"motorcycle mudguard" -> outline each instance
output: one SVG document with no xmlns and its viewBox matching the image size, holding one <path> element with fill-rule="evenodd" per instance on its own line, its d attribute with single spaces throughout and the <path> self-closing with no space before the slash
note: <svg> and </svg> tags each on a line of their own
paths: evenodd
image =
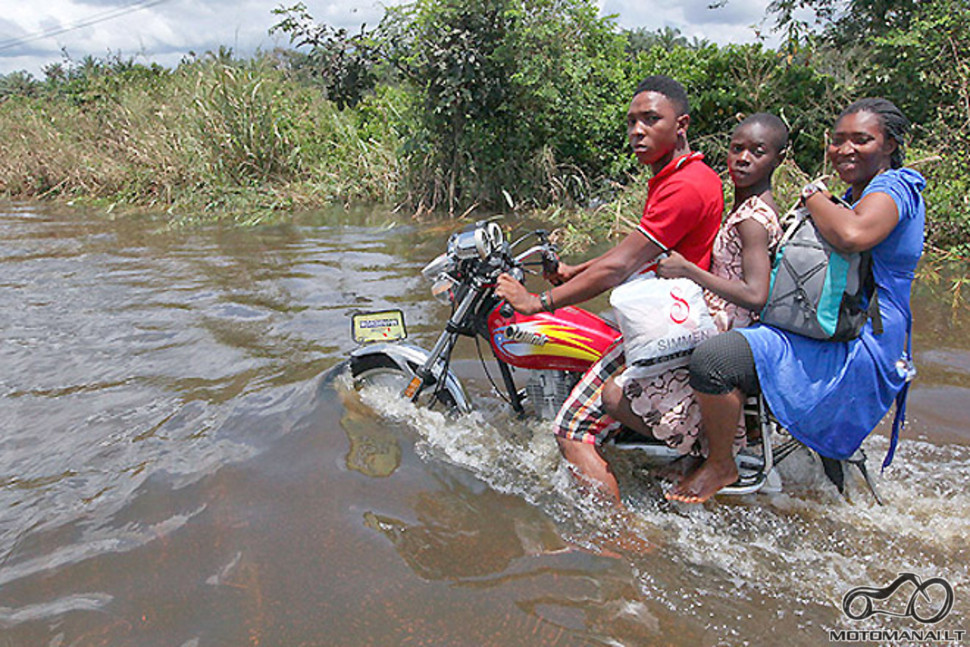
<svg viewBox="0 0 970 647">
<path fill-rule="evenodd" d="M 406 375 L 414 375 L 417 367 L 424 365 L 429 356 L 429 352 L 419 347 L 404 343 L 378 343 L 360 347 L 351 352 L 351 364 L 358 359 L 369 356 L 382 356 L 387 358 L 399 367 Z M 444 386 L 452 396 L 460 412 L 467 413 L 471 411 L 472 407 L 461 383 L 449 368 L 445 377 Z"/>
</svg>

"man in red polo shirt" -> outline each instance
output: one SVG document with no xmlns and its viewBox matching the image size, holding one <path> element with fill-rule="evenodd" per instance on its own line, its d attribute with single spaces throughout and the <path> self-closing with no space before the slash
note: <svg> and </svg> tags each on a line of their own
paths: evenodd
<svg viewBox="0 0 970 647">
<path fill-rule="evenodd" d="M 720 224 L 724 206 L 720 179 L 703 161 L 703 155 L 691 151 L 687 139 L 687 131 L 690 120 L 688 99 L 683 86 L 671 78 L 659 75 L 646 78 L 637 86 L 627 114 L 627 135 L 639 163 L 652 167 L 653 176 L 648 182 L 648 195 L 642 218 L 637 228 L 615 247 L 597 257 L 576 266 L 561 264 L 556 278 L 561 284 L 539 295 L 529 293 L 523 285 L 508 275 L 499 276 L 496 293 L 520 313 L 529 314 L 583 302 L 615 287 L 646 266 L 666 249 L 676 250 L 688 260 L 705 269 L 709 268 L 712 245 Z M 562 455 L 585 475 L 600 484 L 617 502 L 620 496 L 616 479 L 599 449 L 600 444 L 620 425 L 603 411 L 601 394 L 604 382 L 623 368 L 622 343 L 612 346 L 574 388 L 556 419 L 556 433 Z"/>
</svg>

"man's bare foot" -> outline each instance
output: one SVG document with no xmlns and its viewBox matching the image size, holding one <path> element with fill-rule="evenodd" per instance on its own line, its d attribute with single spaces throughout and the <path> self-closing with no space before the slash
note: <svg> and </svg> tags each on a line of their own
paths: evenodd
<svg viewBox="0 0 970 647">
<path fill-rule="evenodd" d="M 654 476 L 674 484 L 678 484 L 687 476 L 695 471 L 703 462 L 703 458 L 687 454 L 679 457 L 653 471 Z"/>
<path fill-rule="evenodd" d="M 737 467 L 732 457 L 724 461 L 713 462 L 709 460 L 705 461 L 698 469 L 668 491 L 666 495 L 666 499 L 687 503 L 703 503 L 712 497 L 722 488 L 735 482 L 738 477 Z"/>
</svg>

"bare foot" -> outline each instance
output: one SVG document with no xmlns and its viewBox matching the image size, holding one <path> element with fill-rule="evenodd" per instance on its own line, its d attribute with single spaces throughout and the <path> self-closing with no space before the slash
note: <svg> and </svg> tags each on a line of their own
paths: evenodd
<svg viewBox="0 0 970 647">
<path fill-rule="evenodd" d="M 692 473 L 702 464 L 703 460 L 701 457 L 690 455 L 683 455 L 657 469 L 653 472 L 654 476 L 674 484 L 678 484 L 687 476 Z"/>
<path fill-rule="evenodd" d="M 703 465 L 666 493 L 666 499 L 687 503 L 703 503 L 712 497 L 722 488 L 735 482 L 738 477 L 737 467 L 735 461 L 731 458 L 724 461 L 713 462 L 709 460 L 705 461 Z"/>
</svg>

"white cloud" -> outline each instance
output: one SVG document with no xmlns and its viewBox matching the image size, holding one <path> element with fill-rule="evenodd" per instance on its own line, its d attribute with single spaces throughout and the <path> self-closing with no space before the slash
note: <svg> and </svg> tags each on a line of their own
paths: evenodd
<svg viewBox="0 0 970 647">
<path fill-rule="evenodd" d="M 756 39 L 754 28 L 764 20 L 766 7 L 770 0 L 730 0 L 717 8 L 710 8 L 715 0 L 682 0 L 676 3 L 665 0 L 600 0 L 601 13 L 606 14 L 617 14 L 617 21 L 621 27 L 629 29 L 644 28 L 651 31 L 668 27 L 678 29 L 689 38 L 706 39 L 721 45 L 752 42 Z"/>
<path fill-rule="evenodd" d="M 0 23 L 0 74 L 23 69 L 39 77 L 44 65 L 61 60 L 63 48 L 76 60 L 90 54 L 101 57 L 111 52 L 125 57 L 134 56 L 138 61 L 174 65 L 191 50 L 199 54 L 226 46 L 242 55 L 288 43 L 285 35 L 269 36 L 268 29 L 280 20 L 271 11 L 278 6 L 293 4 L 296 0 L 126 0 L 48 0 L 41 5 L 33 2 L 7 2 Z M 656 29 L 663 27 L 675 27 L 688 37 L 705 38 L 721 44 L 753 41 L 754 35 L 751 26 L 761 20 L 767 0 L 731 0 L 721 9 L 707 9 L 709 0 L 683 0 L 679 3 L 655 0 L 600 0 L 602 14 L 617 14 L 620 27 Z M 397 4 L 399 0 L 304 0 L 308 11 L 316 20 L 355 31 L 363 24 L 376 25 L 384 14 L 384 7 Z M 37 38 L 41 33 L 64 29 L 63 33 Z M 149 6 L 120 15 L 124 11 L 142 5 Z"/>
<path fill-rule="evenodd" d="M 0 22 L 0 74 L 23 68 L 37 75 L 45 64 L 61 60 L 63 48 L 75 59 L 88 55 L 105 56 L 109 51 L 141 60 L 173 64 L 190 51 L 200 53 L 226 45 L 243 54 L 285 43 L 285 37 L 268 35 L 268 29 L 280 19 L 271 10 L 283 3 L 273 0 L 212 0 L 204 3 L 191 0 L 132 1 L 108 0 L 97 2 L 74 0 L 50 0 L 39 7 L 36 3 L 9 3 Z M 375 24 L 384 13 L 376 1 L 369 5 L 348 0 L 339 3 L 310 1 L 306 4 L 311 15 L 320 20 L 355 28 L 365 21 Z M 148 6 L 126 13 L 121 12 L 142 5 Z M 38 37 L 56 30 L 62 33 Z"/>
</svg>

